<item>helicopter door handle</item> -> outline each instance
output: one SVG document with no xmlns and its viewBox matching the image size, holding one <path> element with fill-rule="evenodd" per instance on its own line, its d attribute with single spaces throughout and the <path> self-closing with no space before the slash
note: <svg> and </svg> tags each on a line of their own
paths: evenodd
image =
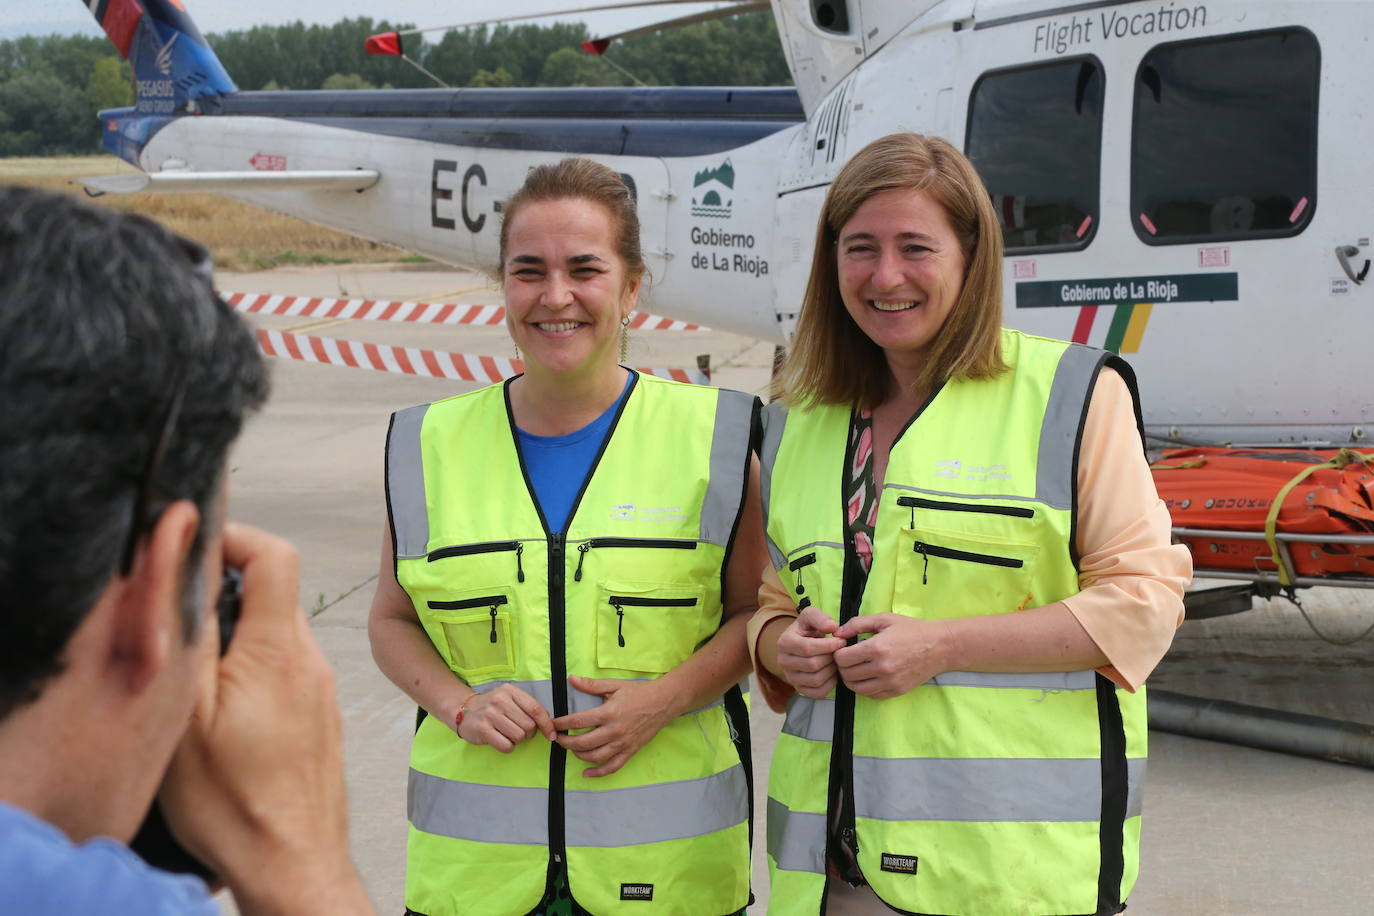
<svg viewBox="0 0 1374 916">
<path fill-rule="evenodd" d="M 1356 284 L 1361 284 L 1369 273 L 1371 266 L 1371 261 L 1367 258 L 1357 275 L 1351 265 L 1350 259 L 1359 255 L 1360 249 L 1354 246 L 1346 245 L 1336 247 L 1335 253 L 1346 275 Z"/>
</svg>

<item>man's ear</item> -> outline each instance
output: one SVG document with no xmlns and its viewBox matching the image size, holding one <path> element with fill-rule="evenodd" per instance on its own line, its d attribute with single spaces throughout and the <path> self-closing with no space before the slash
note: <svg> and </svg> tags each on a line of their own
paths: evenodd
<svg viewBox="0 0 1374 916">
<path fill-rule="evenodd" d="M 111 641 L 110 664 L 130 692 L 142 692 L 165 666 L 174 641 L 183 639 L 182 609 L 187 574 L 187 561 L 201 521 L 200 514 L 193 502 L 183 499 L 173 503 L 163 512 L 153 528 L 141 542 L 130 574 L 126 577 L 116 598 L 114 634 Z"/>
</svg>

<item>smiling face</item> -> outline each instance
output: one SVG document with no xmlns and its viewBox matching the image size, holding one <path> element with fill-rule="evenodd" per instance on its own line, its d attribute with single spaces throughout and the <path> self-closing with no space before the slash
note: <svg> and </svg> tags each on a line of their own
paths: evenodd
<svg viewBox="0 0 1374 916">
<path fill-rule="evenodd" d="M 629 278 L 623 259 L 617 254 L 615 221 L 605 206 L 579 197 L 523 203 L 508 227 L 506 254 L 502 267 L 508 329 L 526 359 L 528 370 L 553 374 L 588 373 L 614 368 L 621 321 L 635 307 L 640 285 L 639 277 Z"/>
<path fill-rule="evenodd" d="M 839 231 L 836 252 L 839 290 L 846 309 L 858 327 L 884 351 L 890 364 L 920 362 L 957 301 L 963 284 L 967 259 L 943 207 L 924 191 L 897 188 L 879 192 L 863 202 Z"/>
</svg>

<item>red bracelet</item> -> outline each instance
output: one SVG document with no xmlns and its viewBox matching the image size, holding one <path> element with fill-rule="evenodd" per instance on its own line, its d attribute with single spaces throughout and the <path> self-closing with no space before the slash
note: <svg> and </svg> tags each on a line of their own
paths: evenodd
<svg viewBox="0 0 1374 916">
<path fill-rule="evenodd" d="M 461 704 L 456 714 L 454 722 L 454 731 L 457 733 L 464 716 L 464 711 L 466 707 L 478 694 L 474 692 Z"/>
</svg>

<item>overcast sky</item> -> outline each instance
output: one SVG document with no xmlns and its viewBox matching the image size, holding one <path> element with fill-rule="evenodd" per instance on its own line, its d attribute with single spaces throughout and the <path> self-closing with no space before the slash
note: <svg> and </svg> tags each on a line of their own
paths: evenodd
<svg viewBox="0 0 1374 916">
<path fill-rule="evenodd" d="M 546 12 L 597 5 L 607 0 L 403 0 L 300 0 L 288 3 L 277 0 L 185 0 L 193 19 L 204 33 L 242 29 L 261 24 L 281 24 L 297 20 L 325 24 L 362 16 L 393 22 L 411 22 L 418 26 L 439 26 L 522 13 Z M 74 33 L 101 34 L 83 0 L 0 0 L 0 40 L 25 34 Z M 711 3 L 664 6 L 648 10 L 610 11 L 578 16 L 554 15 L 536 22 L 577 19 L 587 22 L 593 34 L 607 34 L 711 8 Z"/>
</svg>

